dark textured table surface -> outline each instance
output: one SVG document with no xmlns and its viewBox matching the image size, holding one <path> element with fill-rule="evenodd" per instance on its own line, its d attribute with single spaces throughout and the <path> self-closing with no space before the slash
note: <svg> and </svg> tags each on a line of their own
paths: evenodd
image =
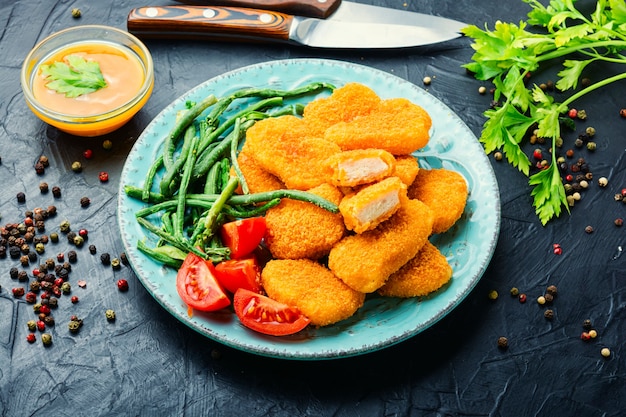
<svg viewBox="0 0 626 417">
<path fill-rule="evenodd" d="M 18 76 L 23 59 L 37 42 L 55 31 L 81 24 L 104 24 L 125 29 L 128 10 L 147 4 L 133 0 L 91 1 L 0 1 L 0 158 L 0 224 L 22 221 L 25 211 L 54 204 L 59 214 L 47 222 L 51 232 L 64 219 L 89 230 L 89 243 L 97 246 L 97 256 L 82 247 L 71 272 L 72 281 L 85 280 L 86 288 L 72 287 L 80 302 L 71 305 L 67 295 L 60 297 L 51 347 L 26 343 L 27 321 L 33 317 L 32 306 L 10 294 L 13 287 L 25 285 L 10 277 L 10 269 L 21 265 L 8 257 L 0 260 L 0 416 L 94 416 L 98 415 L 187 416 L 619 416 L 626 410 L 626 264 L 621 256 L 626 230 L 615 226 L 614 219 L 626 216 L 626 205 L 614 201 L 614 195 L 626 186 L 624 119 L 617 114 L 625 104 L 626 84 L 621 83 L 580 102 L 597 132 L 597 152 L 584 154 L 596 178 L 607 176 L 610 185 L 603 190 L 594 183 L 570 213 L 543 227 L 534 214 L 526 178 L 504 162 L 491 160 L 499 183 L 502 207 L 501 234 L 491 263 L 482 280 L 456 309 L 429 329 L 404 342 L 371 354 L 329 361 L 293 361 L 261 357 L 231 349 L 198 334 L 172 317 L 149 295 L 128 266 L 115 270 L 100 263 L 99 254 L 106 252 L 117 258 L 123 250 L 115 214 L 120 173 L 128 152 L 147 124 L 171 101 L 203 81 L 235 68 L 272 60 L 305 57 L 338 59 L 371 66 L 421 85 L 425 75 L 434 78 L 427 91 L 450 107 L 478 137 L 491 97 L 477 93 L 481 84 L 460 67 L 472 57 L 471 40 L 463 38 L 420 50 L 337 52 L 287 46 L 156 40 L 145 41 L 154 58 L 156 81 L 154 92 L 144 109 L 120 131 L 98 138 L 82 139 L 65 134 L 41 122 L 26 108 Z M 491 28 L 496 20 L 519 22 L 530 9 L 519 0 L 492 2 L 473 0 L 407 1 L 379 0 L 376 4 L 433 14 Z M 560 291 L 552 306 L 556 317 L 549 322 L 535 300 L 553 283 Z M 580 338 L 585 318 L 591 320 L 598 337 L 586 342 Z M 66 323 L 74 313 L 85 321 L 79 334 L 69 334 Z M 61 187 L 61 199 L 39 192 L 40 181 Z M 49 157 L 50 165 L 42 177 L 32 167 L 41 154 Z M 73 249 L 62 241 L 40 256 L 45 259 Z M 528 303 L 522 304 L 508 294 L 513 286 L 528 294 Z M 130 281 L 130 291 L 119 293 L 114 282 L 121 277 Z M 115 309 L 119 320 L 108 324 L 102 315 L 107 308 Z M 509 349 L 497 349 L 497 338 L 507 336 Z M 84 171 L 75 174 L 70 165 L 76 160 L 83 162 Z M 108 184 L 97 181 L 100 170 L 110 173 Z M 74 6 L 83 11 L 79 20 L 70 15 Z M 86 195 L 92 204 L 84 209 L 78 201 Z M 24 191 L 27 203 L 19 204 L 15 195 Z M 93 149 L 93 158 L 85 161 L 82 151 Z M 104 139 L 113 142 L 111 151 L 102 149 Z M 552 253 L 555 242 L 562 246 L 562 255 Z M 599 354 L 605 346 L 612 352 L 608 359 Z M 497 300 L 488 299 L 492 289 L 501 294 Z M 595 229 L 590 235 L 584 231 L 588 224 Z M 564 139 L 574 141 L 574 133 Z"/>
</svg>

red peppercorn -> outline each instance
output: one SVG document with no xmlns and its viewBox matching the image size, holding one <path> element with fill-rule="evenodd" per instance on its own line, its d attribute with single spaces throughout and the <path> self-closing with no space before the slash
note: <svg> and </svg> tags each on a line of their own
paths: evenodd
<svg viewBox="0 0 626 417">
<path fill-rule="evenodd" d="M 573 108 L 568 111 L 568 116 L 573 119 L 575 119 L 578 115 L 578 111 L 574 108 Z"/>
<path fill-rule="evenodd" d="M 533 157 L 537 160 L 541 160 L 542 158 L 542 153 L 541 149 L 535 149 L 533 153 Z"/>
<path fill-rule="evenodd" d="M 626 109 L 620 109 L 619 113 L 621 117 L 622 117 L 626 118 Z"/>
<path fill-rule="evenodd" d="M 26 338 L 29 343 L 34 343 L 36 341 L 36 337 L 34 333 L 29 333 Z"/>
<path fill-rule="evenodd" d="M 87 159 L 91 159 L 93 156 L 93 151 L 90 149 L 86 149 L 83 153 L 84 158 Z"/>
<path fill-rule="evenodd" d="M 39 313 L 42 314 L 46 315 L 50 314 L 51 310 L 49 306 L 47 305 L 41 305 L 39 309 Z"/>
<path fill-rule="evenodd" d="M 59 278 L 61 277 L 54 279 L 54 285 L 60 287 L 64 282 L 63 278 Z"/>
<path fill-rule="evenodd" d="M 84 238 L 88 236 L 88 230 L 83 228 L 84 229 L 80 229 L 78 233 L 79 235 L 80 236 Z"/>
<path fill-rule="evenodd" d="M 591 338 L 591 337 L 590 333 L 585 331 L 586 332 L 582 332 L 581 336 L 581 340 L 586 341 L 590 340 Z"/>
<path fill-rule="evenodd" d="M 561 244 L 556 243 L 554 244 L 553 245 L 553 253 L 556 255 L 561 255 L 562 253 L 562 249 L 560 245 Z"/>
<path fill-rule="evenodd" d="M 524 294 L 520 294 L 518 298 L 520 303 L 525 303 L 527 299 L 527 296 Z"/>
<path fill-rule="evenodd" d="M 32 272 L 33 276 L 37 277 L 40 273 L 40 270 L 37 268 L 33 269 Z"/>
<path fill-rule="evenodd" d="M 25 297 L 26 302 L 30 303 L 31 304 L 35 303 L 37 299 L 37 295 L 33 292 L 31 291 L 27 293 Z"/>
<path fill-rule="evenodd" d="M 41 320 L 38 320 L 36 323 L 37 329 L 40 331 L 44 331 L 45 329 L 45 322 Z"/>
<path fill-rule="evenodd" d="M 574 177 L 573 179 L 573 175 L 569 174 L 565 176 L 565 178 L 567 182 L 569 182 L 573 181 Z"/>
<path fill-rule="evenodd" d="M 79 299 L 77 296 L 72 296 L 71 298 L 71 302 L 74 304 L 78 303 Z"/>
<path fill-rule="evenodd" d="M 99 180 L 102 182 L 107 182 L 109 180 L 109 176 L 107 172 L 103 171 L 99 173 Z"/>
<path fill-rule="evenodd" d="M 20 287 L 16 287 L 12 289 L 13 296 L 16 297 L 21 297 L 23 296 L 25 292 L 24 288 Z"/>
<path fill-rule="evenodd" d="M 33 226 L 34 222 L 32 217 L 26 217 L 24 220 L 24 225 L 28 227 Z"/>
<path fill-rule="evenodd" d="M 118 289 L 123 292 L 128 291 L 129 287 L 127 280 L 123 279 L 119 279 L 117 282 Z"/>
</svg>

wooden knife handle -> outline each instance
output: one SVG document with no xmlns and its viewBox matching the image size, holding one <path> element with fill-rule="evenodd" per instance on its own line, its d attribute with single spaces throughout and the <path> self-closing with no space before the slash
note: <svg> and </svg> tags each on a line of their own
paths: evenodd
<svg viewBox="0 0 626 417">
<path fill-rule="evenodd" d="M 154 7 L 142 7 L 131 10 L 128 16 L 127 23 L 128 31 L 140 37 L 149 38 L 179 38 L 194 39 L 210 37 L 223 40 L 248 41 L 252 40 L 284 42 L 289 41 L 289 32 L 293 16 L 267 10 L 225 7 L 199 6 L 156 6 Z"/>
<path fill-rule="evenodd" d="M 320 18 L 325 18 L 332 14 L 340 5 L 341 0 L 177 0 L 183 3 L 195 5 L 208 6 L 220 6 L 237 7 L 270 10 L 293 15 Z"/>
</svg>

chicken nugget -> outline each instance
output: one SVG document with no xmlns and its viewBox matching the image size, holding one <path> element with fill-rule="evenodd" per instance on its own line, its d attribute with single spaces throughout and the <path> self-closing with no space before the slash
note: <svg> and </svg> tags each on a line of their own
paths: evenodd
<svg viewBox="0 0 626 417">
<path fill-rule="evenodd" d="M 333 245 L 345 235 L 345 228 L 341 213 L 332 213 L 311 203 L 287 199 L 283 199 L 279 205 L 267 211 L 265 217 L 267 228 L 265 239 L 267 247 L 274 257 L 280 259 L 296 259 L 303 258 L 318 259 L 328 254 Z M 308 191 L 339 205 L 343 195 L 336 187 L 326 183 Z"/>
<path fill-rule="evenodd" d="M 255 193 L 279 190 L 285 188 L 284 184 L 275 176 L 263 169 L 249 153 L 244 145 L 244 147 L 237 156 L 237 162 L 248 187 L 250 193 Z M 242 193 L 241 184 L 236 192 Z M 234 169 L 231 167 L 231 176 L 234 176 Z"/>
<path fill-rule="evenodd" d="M 354 187 L 360 185 L 372 183 L 383 179 L 389 176 L 395 171 L 396 163 L 396 159 L 388 152 L 381 149 L 358 149 L 337 153 L 328 158 L 326 162 L 328 168 L 329 182 L 334 185 L 342 187 Z"/>
<path fill-rule="evenodd" d="M 396 158 L 396 168 L 393 175 L 399 177 L 403 183 L 408 186 L 412 184 L 417 176 L 419 169 L 419 165 L 418 161 L 414 156 L 410 155 L 397 155 Z"/>
<path fill-rule="evenodd" d="M 352 289 L 345 284 L 324 266 L 314 261 L 303 259 L 298 260 L 272 260 L 268 262 L 262 271 L 261 278 L 263 286 L 269 297 L 282 303 L 296 307 L 303 314 L 310 319 L 311 324 L 318 326 L 327 326 L 345 319 L 353 315 L 364 303 L 365 294 Z"/>
<path fill-rule="evenodd" d="M 390 275 L 399 269 L 417 254 L 426 242 L 431 233 L 434 216 L 429 207 L 417 200 L 407 200 L 395 214 L 388 220 L 375 229 L 361 234 L 347 236 L 338 242 L 330 251 L 328 262 L 329 267 L 332 272 L 350 287 L 358 291 L 366 293 L 374 292 L 384 284 Z"/>
<path fill-rule="evenodd" d="M 325 182 L 325 160 L 333 154 L 340 152 L 340 148 L 335 144 L 318 137 L 309 136 L 308 128 L 301 119 L 295 116 L 288 115 L 261 120 L 248 129 L 246 135 L 246 148 L 263 169 L 279 178 L 290 189 L 306 190 L 317 186 Z"/>
<path fill-rule="evenodd" d="M 435 219 L 433 227 L 433 233 L 442 233 L 446 231 L 456 223 L 463 213 L 467 201 L 468 191 L 467 183 L 462 175 L 457 172 L 442 168 L 440 169 L 421 169 L 412 185 L 408 189 L 407 194 L 409 198 L 417 199 L 423 202 L 431 208 L 435 214 Z"/>
<path fill-rule="evenodd" d="M 330 97 L 320 98 L 312 101 L 305 106 L 303 116 L 306 123 L 309 127 L 311 134 L 322 136 L 327 128 L 339 122 L 347 122 L 353 120 L 358 117 L 368 114 L 378 106 L 381 100 L 379 96 L 370 88 L 360 83 L 349 83 L 334 90 Z"/>
<path fill-rule="evenodd" d="M 406 298 L 426 295 L 439 289 L 451 279 L 453 271 L 446 258 L 433 243 L 427 242 L 414 258 L 413 258 L 399 270 L 391 275 L 387 281 L 378 291 L 379 295 Z"/>
<path fill-rule="evenodd" d="M 409 154 L 425 146 L 429 141 L 432 122 L 429 114 L 421 107 L 404 98 L 382 100 L 376 109 L 365 115 L 348 122 L 339 122 L 327 128 L 323 136 L 328 140 L 334 142 L 343 150 L 375 148 L 383 149 L 395 155 L 402 155 Z"/>
<path fill-rule="evenodd" d="M 357 192 L 347 196 L 342 199 L 339 205 L 339 210 L 342 215 L 347 229 L 358 233 L 362 233 L 368 230 L 372 230 L 384 221 L 390 218 L 400 207 L 403 201 L 407 199 L 406 194 L 407 186 L 397 177 L 389 177 L 381 181 L 363 187 Z"/>
</svg>

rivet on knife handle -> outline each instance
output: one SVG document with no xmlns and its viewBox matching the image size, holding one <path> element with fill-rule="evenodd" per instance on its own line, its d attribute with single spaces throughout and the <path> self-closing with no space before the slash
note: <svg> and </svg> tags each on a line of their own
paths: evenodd
<svg viewBox="0 0 626 417">
<path fill-rule="evenodd" d="M 329 16 L 339 7 L 341 0 L 178 0 L 183 3 L 204 6 L 225 6 L 269 10 L 293 15 L 320 18 L 325 18 Z"/>
<path fill-rule="evenodd" d="M 272 40 L 285 42 L 289 40 L 289 30 L 293 17 L 285 14 L 265 10 L 223 7 L 181 6 L 156 6 L 138 8 L 131 10 L 127 22 L 128 31 L 140 37 L 165 38 L 221 38 L 230 40 L 237 39 L 250 41 L 254 39 L 263 40 Z"/>
</svg>

